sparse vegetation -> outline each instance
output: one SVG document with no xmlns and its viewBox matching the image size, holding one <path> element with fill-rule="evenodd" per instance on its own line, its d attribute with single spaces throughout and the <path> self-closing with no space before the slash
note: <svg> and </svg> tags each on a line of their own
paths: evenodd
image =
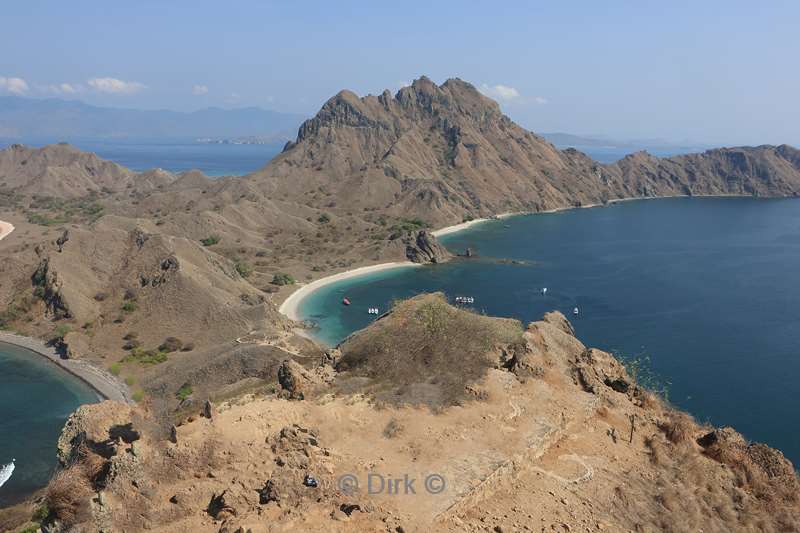
<svg viewBox="0 0 800 533">
<path fill-rule="evenodd" d="M 239 260 L 235 262 L 236 271 L 244 278 L 248 278 L 253 272 L 253 267 L 245 261 Z"/>
<path fill-rule="evenodd" d="M 466 387 L 481 380 L 493 363 L 488 354 L 498 346 L 509 346 L 522 342 L 523 326 L 516 320 L 485 317 L 467 310 L 450 306 L 442 293 L 424 295 L 401 302 L 395 306 L 388 317 L 353 335 L 341 346 L 343 355 L 339 365 L 339 370 L 347 370 L 353 375 L 373 378 L 372 391 L 379 399 L 392 403 L 426 404 L 438 407 L 455 404 L 464 400 Z"/>
<path fill-rule="evenodd" d="M 132 313 L 136 311 L 137 307 L 135 302 L 130 300 L 122 303 L 121 310 L 127 313 Z"/>
<path fill-rule="evenodd" d="M 188 383 L 184 383 L 176 393 L 176 398 L 181 401 L 185 400 L 192 395 L 193 391 L 193 387 Z"/>
<path fill-rule="evenodd" d="M 132 362 L 144 365 L 150 365 L 162 363 L 168 359 L 168 355 L 166 352 L 159 350 L 144 350 L 141 348 L 137 347 L 132 350 L 130 354 L 123 359 L 123 362 L 128 363 Z"/>
<path fill-rule="evenodd" d="M 121 365 L 118 363 L 114 363 L 109 367 L 109 371 L 112 375 L 117 376 L 119 376 L 121 372 Z"/>
<path fill-rule="evenodd" d="M 132 394 L 132 398 L 135 402 L 139 403 L 143 400 L 145 395 L 143 390 L 139 389 Z"/>
<path fill-rule="evenodd" d="M 326 224 L 330 222 L 331 221 L 331 217 L 327 213 L 323 213 L 318 217 L 317 221 L 321 224 Z"/>
<path fill-rule="evenodd" d="M 271 283 L 275 285 L 281 286 L 288 285 L 292 285 L 296 283 L 296 281 L 291 275 L 282 272 L 274 273 L 273 279 Z"/>
<path fill-rule="evenodd" d="M 217 235 L 212 235 L 210 236 L 205 238 L 200 241 L 203 246 L 208 247 L 218 244 L 221 240 L 221 237 Z"/>
<path fill-rule="evenodd" d="M 158 348 L 158 350 L 163 352 L 170 353 L 178 351 L 183 348 L 183 342 L 179 338 L 175 337 L 167 337 L 164 341 Z"/>
</svg>

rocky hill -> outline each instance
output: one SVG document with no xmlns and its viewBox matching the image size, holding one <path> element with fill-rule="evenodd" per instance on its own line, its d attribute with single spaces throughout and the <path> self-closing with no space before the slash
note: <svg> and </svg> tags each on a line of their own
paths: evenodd
<svg viewBox="0 0 800 533">
<path fill-rule="evenodd" d="M 619 198 L 693 194 L 795 195 L 800 191 L 800 168 L 797 150 L 788 146 L 710 150 L 702 154 L 661 159 L 643 153 L 635 154 L 615 164 L 603 166 L 573 148 L 562 152 L 542 138 L 518 126 L 501 112 L 497 103 L 482 95 L 473 85 L 453 78 L 439 86 L 423 76 L 401 91 L 360 98 L 349 91 L 342 91 L 327 102 L 316 116 L 302 124 L 297 139 L 262 170 L 245 179 L 268 194 L 298 200 L 302 198 L 315 207 L 335 206 L 347 210 L 376 210 L 398 216 L 421 217 L 436 225 L 457 221 L 470 216 L 485 216 L 511 211 L 534 211 L 604 202 Z"/>
<path fill-rule="evenodd" d="M 71 199 L 83 197 L 92 194 L 132 191 L 149 191 L 168 184 L 175 180 L 175 176 L 167 172 L 158 169 L 142 173 L 136 173 L 115 163 L 102 159 L 91 153 L 87 153 L 67 144 L 57 144 L 39 148 L 32 148 L 14 144 L 6 150 L 0 150 L 0 190 L 4 194 L 18 194 Z"/>
<path fill-rule="evenodd" d="M 581 345 L 563 314 L 552 313 L 524 328 L 520 323 L 477 315 L 449 306 L 442 295 L 423 295 L 403 303 L 336 350 L 315 361 L 286 360 L 260 385 L 226 400 L 206 404 L 201 414 L 185 415 L 170 431 L 159 432 L 148 410 L 106 403 L 81 408 L 67 423 L 57 449 L 64 468 L 49 486 L 38 519 L 51 531 L 244 531 L 627 531 L 788 532 L 800 528 L 800 483 L 790 462 L 774 449 L 746 441 L 732 429 L 705 427 L 641 389 L 613 355 Z M 461 353 L 460 361 L 441 353 L 419 336 L 432 328 L 449 339 L 452 354 Z M 463 332 L 476 328 L 486 335 L 482 344 Z M 389 373 L 372 371 L 389 363 Z"/>
</svg>

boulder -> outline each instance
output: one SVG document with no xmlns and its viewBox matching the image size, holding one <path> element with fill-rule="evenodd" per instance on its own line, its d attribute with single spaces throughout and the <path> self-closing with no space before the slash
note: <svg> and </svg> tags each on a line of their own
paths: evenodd
<svg viewBox="0 0 800 533">
<path fill-rule="evenodd" d="M 450 252 L 438 242 L 435 236 L 426 230 L 422 230 L 414 234 L 408 235 L 403 241 L 406 246 L 406 257 L 412 262 L 421 264 L 430 263 L 440 263 L 448 261 L 451 257 Z"/>
</svg>

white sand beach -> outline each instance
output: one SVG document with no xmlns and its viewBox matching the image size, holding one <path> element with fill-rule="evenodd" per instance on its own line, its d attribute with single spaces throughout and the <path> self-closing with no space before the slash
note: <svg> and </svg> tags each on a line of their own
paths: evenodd
<svg viewBox="0 0 800 533">
<path fill-rule="evenodd" d="M 293 320 L 302 320 L 298 313 L 300 302 L 316 290 L 327 285 L 350 278 L 386 270 L 405 267 L 416 267 L 421 265 L 405 261 L 407 262 L 394 262 L 362 267 L 340 273 L 319 279 L 307 284 L 301 286 L 284 301 L 279 308 L 279 312 Z"/>
<path fill-rule="evenodd" d="M 13 232 L 15 228 L 12 224 L 8 223 L 9 222 L 0 221 L 0 240 L 2 240 Z"/>
<path fill-rule="evenodd" d="M 484 218 L 474 219 L 469 221 L 435 230 L 431 232 L 436 238 L 446 235 L 461 231 L 481 223 L 492 220 L 507 218 L 516 215 L 523 214 L 525 213 L 519 213 L 507 212 L 488 218 Z"/>
</svg>

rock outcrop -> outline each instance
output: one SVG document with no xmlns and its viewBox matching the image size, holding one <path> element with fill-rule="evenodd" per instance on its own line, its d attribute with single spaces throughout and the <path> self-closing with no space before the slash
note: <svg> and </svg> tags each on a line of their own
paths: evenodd
<svg viewBox="0 0 800 533">
<path fill-rule="evenodd" d="M 448 261 L 451 257 L 450 252 L 438 242 L 435 236 L 426 230 L 422 230 L 414 234 L 408 235 L 404 240 L 406 247 L 406 256 L 409 261 L 422 264 L 431 263 L 442 263 Z"/>
</svg>

